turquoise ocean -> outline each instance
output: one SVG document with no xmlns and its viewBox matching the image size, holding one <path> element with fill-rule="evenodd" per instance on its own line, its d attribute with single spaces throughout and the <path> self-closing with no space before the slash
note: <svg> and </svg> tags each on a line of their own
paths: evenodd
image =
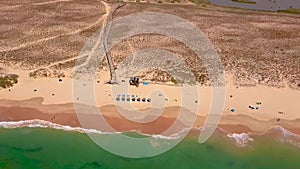
<svg viewBox="0 0 300 169">
<path fill-rule="evenodd" d="M 47 169 L 300 169 L 300 149 L 298 145 L 296 137 L 299 137 L 281 129 L 271 131 L 267 134 L 255 135 L 249 135 L 253 140 L 248 142 L 244 145 L 238 145 L 234 139 L 227 137 L 226 133 L 218 131 L 203 144 L 198 143 L 198 134 L 189 134 L 185 139 L 172 149 L 158 156 L 146 158 L 136 159 L 121 157 L 110 153 L 100 147 L 89 138 L 86 133 L 51 128 L 29 127 L 22 127 L 18 128 L 0 128 L 0 169 L 36 169 L 40 168 Z M 126 133 L 130 136 L 135 137 L 139 135 L 135 133 Z M 98 134 L 105 138 L 106 134 Z"/>
</svg>

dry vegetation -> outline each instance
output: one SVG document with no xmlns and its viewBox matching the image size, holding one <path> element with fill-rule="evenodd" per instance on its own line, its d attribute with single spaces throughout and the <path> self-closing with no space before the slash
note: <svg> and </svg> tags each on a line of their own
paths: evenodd
<svg viewBox="0 0 300 169">
<path fill-rule="evenodd" d="M 101 25 L 101 21 L 98 21 L 105 12 L 103 4 L 96 0 L 82 0 L 60 1 L 53 3 L 46 3 L 54 1 L 40 1 L 34 0 L 23 2 L 25 1 L 15 1 L 5 0 L 1 2 L 0 12 L 2 16 L 0 18 L 1 25 L 0 26 L 0 59 L 10 63 L 21 63 L 32 66 L 32 61 L 36 65 L 47 64 L 52 62 L 77 56 L 87 40 L 95 31 L 99 29 Z M 45 4 L 41 4 L 40 2 L 46 2 Z"/>
<path fill-rule="evenodd" d="M 150 4 L 148 3 L 155 4 L 175 4 L 186 5 L 190 5 L 193 3 L 189 0 L 117 0 L 117 1 L 121 2 L 134 3 L 145 3 Z M 107 0 L 109 2 L 116 2 L 116 0 Z"/>
<path fill-rule="evenodd" d="M 144 70 L 138 73 L 137 76 L 138 77 L 139 77 L 144 80 L 156 81 L 163 82 L 171 82 L 172 78 L 171 75 L 167 72 L 157 69 L 152 69 L 148 70 Z"/>
<path fill-rule="evenodd" d="M 169 38 L 163 35 L 153 34 L 146 34 L 142 35 L 137 35 L 127 39 L 113 47 L 111 51 L 111 54 L 116 68 L 119 63 L 123 61 L 126 57 L 131 55 L 137 51 L 144 49 L 151 48 L 158 48 L 174 53 L 185 62 L 194 74 L 198 82 L 204 84 L 208 83 L 208 79 L 200 79 L 201 75 L 207 74 L 207 72 L 204 65 L 197 55 L 190 49 L 181 42 L 175 39 Z M 146 72 L 149 74 L 158 74 L 154 72 Z M 152 79 L 159 79 L 158 77 L 154 78 Z M 158 61 L 160 56 L 157 56 Z M 147 62 L 151 62 L 150 60 Z M 147 63 L 150 64 L 152 63 Z"/>
<path fill-rule="evenodd" d="M 300 89 L 300 16 L 291 14 L 252 11 L 217 7 L 205 3 L 201 5 L 172 5 L 167 3 L 172 1 L 163 1 L 159 4 L 156 0 L 145 3 L 129 3 L 124 7 L 120 8 L 115 14 L 116 18 L 135 13 L 147 11 L 156 12 L 163 12 L 179 16 L 197 25 L 207 36 L 215 47 L 219 54 L 226 72 L 233 74 L 237 85 L 253 86 L 259 84 L 280 87 L 287 83 L 290 87 Z M 0 30 L 0 63 L 22 64 L 34 68 L 77 56 L 87 39 L 100 28 L 101 24 L 96 21 L 105 13 L 102 3 L 95 0 L 76 0 L 36 5 L 41 2 L 49 2 L 45 0 L 37 1 L 38 0 L 13 1 L 5 0 L 0 2 L 1 21 Z M 208 84 L 209 80 L 204 66 L 191 50 L 180 42 L 161 35 L 153 34 L 149 35 L 138 35 L 130 38 L 115 46 L 111 51 L 115 66 L 133 52 L 150 47 L 157 47 L 175 53 L 185 61 L 201 84 Z M 64 63 L 52 66 L 51 69 L 64 69 L 74 66 L 74 60 Z M 53 76 L 53 72 L 41 69 L 32 76 Z M 192 0 L 189 2 L 200 3 L 207 0 Z M 153 71 L 152 74 L 164 74 Z"/>
<path fill-rule="evenodd" d="M 13 86 L 14 84 L 18 83 L 18 75 L 12 74 L 0 74 L 0 91 L 2 88 L 6 89 L 4 88 L 9 88 Z"/>
<path fill-rule="evenodd" d="M 300 88 L 300 26 L 300 16 L 275 13 L 223 8 L 210 6 L 206 8 L 195 6 L 180 6 L 141 4 L 129 4 L 118 11 L 116 17 L 132 14 L 138 12 L 148 11 L 155 12 L 163 12 L 179 16 L 192 22 L 198 26 L 208 37 L 217 50 L 220 56 L 226 71 L 232 73 L 238 85 L 243 85 L 250 86 L 259 84 L 278 87 L 284 86 L 286 83 L 293 88 Z M 180 54 L 182 50 L 186 50 L 180 43 L 168 41 L 164 39 L 148 41 L 152 38 L 150 35 L 142 38 L 137 38 L 133 37 L 123 44 L 119 44 L 119 50 L 115 48 L 115 61 L 130 53 L 129 48 L 125 46 L 130 42 L 131 46 L 136 50 L 146 45 L 159 46 L 162 48 L 168 48 L 175 51 Z M 193 59 L 191 63 L 192 70 L 199 73 L 198 79 L 207 79 L 202 74 L 206 72 Z M 192 53 L 190 53 L 185 58 L 192 59 Z"/>
</svg>

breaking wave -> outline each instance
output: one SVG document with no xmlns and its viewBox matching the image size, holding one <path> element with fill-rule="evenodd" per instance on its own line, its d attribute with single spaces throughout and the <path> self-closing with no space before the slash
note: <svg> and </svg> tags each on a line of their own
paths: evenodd
<svg viewBox="0 0 300 169">
<path fill-rule="evenodd" d="M 105 132 L 94 129 L 87 129 L 79 127 L 73 127 L 65 125 L 62 125 L 43 120 L 35 119 L 33 120 L 11 121 L 0 122 L 0 128 L 21 128 L 25 127 L 36 128 L 50 128 L 67 131 L 74 132 L 84 133 L 91 134 L 114 134 L 127 133 L 125 132 Z M 143 135 L 152 137 L 155 139 L 169 139 L 167 140 L 174 139 L 179 139 L 187 130 L 184 129 L 184 130 L 180 132 L 170 136 L 159 135 L 155 134 L 153 135 L 143 134 Z M 137 132 L 135 131 L 127 131 L 130 132 Z"/>
<path fill-rule="evenodd" d="M 247 133 L 249 134 L 243 133 L 238 134 L 236 133 L 228 133 L 227 136 L 235 141 L 237 145 L 241 146 L 245 146 L 250 142 L 254 141 L 255 140 L 251 137 L 254 136 L 266 136 L 270 138 L 272 138 L 281 142 L 281 143 L 285 143 L 290 144 L 299 148 L 300 148 L 300 135 L 294 133 L 280 126 L 275 126 L 273 127 L 272 127 L 265 132 L 260 134 L 255 134 Z"/>
<path fill-rule="evenodd" d="M 16 121 L 3 122 L 0 122 L 0 127 L 3 128 L 20 128 L 24 127 L 37 128 L 50 128 L 62 130 L 69 131 L 77 132 L 82 133 L 89 133 L 102 134 L 103 132 L 93 129 L 86 129 L 78 127 L 74 127 L 57 124 L 47 121 L 36 119 L 32 120 L 28 120 Z"/>
<path fill-rule="evenodd" d="M 239 146 L 246 146 L 250 142 L 254 142 L 253 136 L 255 137 L 257 135 L 268 136 L 278 140 L 283 143 L 287 143 L 295 146 L 300 148 L 300 135 L 295 134 L 280 126 L 274 126 L 265 132 L 261 134 L 241 133 L 230 133 L 220 128 L 216 130 L 215 134 L 220 134 L 226 136 L 231 139 Z M 79 127 L 74 127 L 63 125 L 57 124 L 47 121 L 36 119 L 32 120 L 10 121 L 0 122 L 0 128 L 21 128 L 25 127 L 36 128 L 50 128 L 67 131 L 73 132 L 97 134 L 112 134 L 127 133 L 125 132 L 112 132 L 114 133 L 100 131 L 95 129 L 87 129 Z M 157 134 L 152 135 L 146 134 L 142 135 L 153 137 L 155 139 L 178 139 L 185 135 L 185 134 L 191 130 L 186 128 L 179 132 L 170 136 L 166 136 Z M 200 132 L 202 130 L 198 128 L 193 128 L 194 131 Z M 127 131 L 130 132 L 137 132 L 135 131 Z"/>
<path fill-rule="evenodd" d="M 300 135 L 294 133 L 280 126 L 275 126 L 271 128 L 266 132 L 266 135 L 270 135 L 270 136 L 275 138 L 279 140 L 280 142 L 284 143 L 288 143 L 293 145 L 299 148 L 300 148 Z"/>
<path fill-rule="evenodd" d="M 235 133 L 231 134 L 227 134 L 228 137 L 233 139 L 234 140 L 235 140 L 238 145 L 243 146 L 248 145 L 246 144 L 250 141 L 253 141 L 253 137 L 252 139 L 248 134 L 244 133 L 239 134 Z"/>
</svg>

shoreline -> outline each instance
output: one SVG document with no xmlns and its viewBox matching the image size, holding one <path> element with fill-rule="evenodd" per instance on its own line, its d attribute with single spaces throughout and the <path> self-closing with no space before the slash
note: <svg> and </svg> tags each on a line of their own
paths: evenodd
<svg viewBox="0 0 300 169">
<path fill-rule="evenodd" d="M 239 166 L 245 165 L 249 169 L 254 167 L 244 164 L 247 163 L 251 164 L 255 161 L 261 160 L 264 163 L 257 163 L 256 167 L 260 167 L 271 166 L 267 168 L 272 168 L 280 166 L 288 166 L 288 168 L 294 168 L 299 156 L 299 135 L 285 136 L 286 130 L 278 126 L 271 129 L 264 135 L 242 134 L 233 134 L 229 135 L 218 129 L 213 136 L 203 144 L 199 144 L 198 140 L 199 134 L 199 130 L 193 130 L 177 145 L 173 149 L 155 157 L 141 159 L 137 161 L 133 159 L 119 156 L 92 141 L 86 134 L 77 132 L 53 129 L 49 128 L 20 128 L 6 129 L 0 128 L 1 134 L 1 145 L 4 152 L 10 152 L 9 157 L 18 160 L 26 155 L 26 159 L 27 163 L 20 162 L 18 166 L 32 168 L 46 167 L 50 164 L 55 168 L 63 168 L 68 165 L 74 168 L 83 168 L 94 161 L 106 168 L 122 168 L 122 166 L 128 166 L 131 168 L 144 168 L 148 166 L 168 168 L 176 168 L 176 166 L 181 166 L 184 161 L 184 166 L 178 168 L 186 168 L 187 164 L 189 168 L 199 168 L 199 165 L 204 165 L 212 168 L 219 164 L 216 168 L 232 169 L 232 165 L 224 164 L 224 161 L 237 161 Z M 137 137 L 147 137 L 151 140 L 150 145 L 155 147 L 161 143 L 173 142 L 172 138 L 158 135 L 148 136 L 150 135 L 139 135 L 138 133 L 128 132 L 123 135 Z M 110 138 L 110 133 L 105 134 L 92 134 L 93 136 L 101 138 Z M 166 164 L 164 159 L 171 159 L 179 162 L 170 166 Z M 3 161 L 8 167 L 11 162 L 3 158 Z M 42 163 L 33 163 L 40 159 Z M 30 162 L 37 165 L 34 166 L 27 164 Z M 193 156 L 198 158 L 190 158 L 191 152 Z M 153 163 L 153 160 L 163 163 Z M 274 159 L 279 163 L 273 164 Z M 121 141 L 117 146 L 123 145 Z M 78 155 L 74 156 L 75 151 Z M 140 164 L 141 160 L 145 162 Z M 118 135 L 123 133 L 113 134 Z M 118 164 L 113 166 L 116 162 Z"/>
<path fill-rule="evenodd" d="M 159 139 L 174 140 L 185 138 L 190 138 L 197 139 L 201 132 L 202 128 L 183 128 L 180 132 L 173 134 L 169 136 L 158 134 L 149 134 L 145 133 L 135 130 L 122 131 L 110 132 L 106 132 L 93 129 L 87 129 L 79 127 L 74 127 L 63 125 L 58 124 L 47 121 L 36 119 L 29 120 L 15 121 L 4 122 L 4 121 L 0 122 L 0 130 L 5 129 L 11 129 L 34 128 L 39 128 L 59 130 L 72 133 L 91 134 L 98 134 L 102 135 L 134 133 L 144 136 L 151 137 L 155 139 Z M 263 132 L 251 132 L 253 131 L 245 132 L 230 132 L 223 128 L 227 125 L 218 126 L 212 136 L 212 137 L 216 136 L 220 136 L 226 139 L 233 141 L 236 145 L 240 147 L 249 146 L 250 142 L 255 142 L 257 137 L 262 136 L 273 139 L 278 140 L 280 143 L 289 144 L 298 148 L 300 148 L 299 144 L 300 142 L 300 134 L 290 131 L 279 125 L 271 127 Z M 188 133 L 185 132 L 188 131 Z"/>
<path fill-rule="evenodd" d="M 103 113 L 102 115 L 88 114 L 79 114 L 80 118 L 90 122 L 87 128 L 85 124 L 81 124 L 75 111 L 70 109 L 62 113 L 43 112 L 33 107 L 4 106 L 0 106 L 0 122 L 14 122 L 26 120 L 33 120 L 38 119 L 61 125 L 73 127 L 80 127 L 90 129 L 103 130 L 101 129 L 106 127 L 102 125 L 98 125 L 100 116 L 102 118 L 117 132 L 137 131 L 146 134 L 158 134 L 162 133 L 172 126 L 176 119 L 176 111 L 178 111 L 178 107 L 167 107 L 163 115 L 160 116 L 150 123 L 136 123 L 125 118 L 120 114 L 117 111 L 112 105 L 100 107 Z M 218 127 L 231 133 L 262 133 L 270 128 L 278 125 L 296 134 L 300 134 L 300 119 L 290 120 L 282 120 L 277 123 L 275 119 L 265 120 L 259 120 L 249 116 L 243 115 L 223 115 Z M 206 116 L 200 116 L 198 115 L 192 128 L 200 128 L 203 126 Z M 179 124 L 177 128 L 168 132 L 167 134 L 173 134 L 187 127 L 187 125 L 183 119 L 179 119 Z M 102 132 L 111 132 L 111 130 L 107 129 Z M 59 106 L 55 105 L 57 110 Z M 54 107 L 50 107 L 49 109 L 54 109 Z"/>
<path fill-rule="evenodd" d="M 59 81 L 59 78 L 40 78 L 34 79 L 27 77 L 28 71 L 15 70 L 10 72 L 18 74 L 20 78 L 18 83 L 9 89 L 0 90 L 0 121 L 15 121 L 39 119 L 52 122 L 58 124 L 74 127 L 92 128 L 101 130 L 101 126 L 97 126 L 99 119 L 95 118 L 95 114 L 89 114 L 91 107 L 77 99 L 79 108 L 84 118 L 92 122 L 89 127 L 84 127 L 80 122 L 74 108 L 74 96 L 72 88 L 73 83 L 73 79 L 68 76 Z M 230 74 L 226 74 L 226 86 L 225 103 L 221 120 L 218 127 L 219 127 L 231 133 L 261 133 L 275 126 L 279 125 L 288 130 L 300 135 L 300 110 L 296 103 L 298 98 L 300 98 L 300 91 L 289 88 L 279 88 L 263 86 L 247 87 L 238 87 Z M 111 85 L 105 83 L 106 79 L 109 79 L 109 71 L 100 71 L 98 77 L 94 83 L 96 106 L 101 112 L 101 116 L 117 131 L 123 132 L 132 130 L 147 134 L 160 134 L 170 127 L 176 119 L 181 106 L 182 98 L 182 94 L 190 94 L 188 93 L 181 93 L 181 88 L 177 86 L 168 86 L 160 84 L 150 84 L 146 86 L 134 87 L 129 87 L 127 93 L 116 93 L 119 94 L 134 94 L 143 97 L 149 97 L 157 90 L 163 93 L 163 97 L 168 98 L 168 101 L 165 101 L 164 110 L 160 117 L 149 123 L 138 123 L 134 122 L 134 118 L 139 118 L 142 114 L 131 114 L 130 120 L 123 117 L 118 108 L 126 108 L 125 102 L 115 102 L 116 96 Z M 198 128 L 203 125 L 210 110 L 213 91 L 211 87 L 201 86 L 195 86 L 200 94 L 196 122 L 191 126 Z M 196 114 L 183 109 L 185 114 L 178 124 L 179 126 L 172 131 L 168 131 L 168 134 L 177 133 L 181 128 L 190 127 L 188 119 Z M 135 109 L 144 112 L 151 107 L 151 104 L 139 102 L 129 102 Z M 151 118 L 151 114 L 145 113 L 141 116 L 145 118 Z M 249 108 L 250 105 L 259 108 L 258 110 Z M 83 91 L 86 86 L 83 85 Z"/>
</svg>

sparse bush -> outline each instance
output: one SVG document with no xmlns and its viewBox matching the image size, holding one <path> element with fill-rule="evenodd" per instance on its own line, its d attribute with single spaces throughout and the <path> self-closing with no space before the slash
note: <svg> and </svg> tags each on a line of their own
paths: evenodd
<svg viewBox="0 0 300 169">
<path fill-rule="evenodd" d="M 282 10 L 278 10 L 278 12 L 288 13 L 293 14 L 300 14 L 300 9 L 294 8 L 288 8 L 290 9 Z"/>
<path fill-rule="evenodd" d="M 172 77 L 171 80 L 171 82 L 175 83 L 173 84 L 178 84 L 178 83 L 176 79 Z"/>
<path fill-rule="evenodd" d="M 15 75 L 14 74 L 10 75 L 0 76 L 0 88 L 5 88 L 3 89 L 11 87 L 15 84 L 18 83 L 18 75 Z"/>
<path fill-rule="evenodd" d="M 201 85 L 205 85 L 209 79 L 208 76 L 209 75 L 204 74 L 200 74 L 198 77 L 198 81 Z"/>
</svg>

